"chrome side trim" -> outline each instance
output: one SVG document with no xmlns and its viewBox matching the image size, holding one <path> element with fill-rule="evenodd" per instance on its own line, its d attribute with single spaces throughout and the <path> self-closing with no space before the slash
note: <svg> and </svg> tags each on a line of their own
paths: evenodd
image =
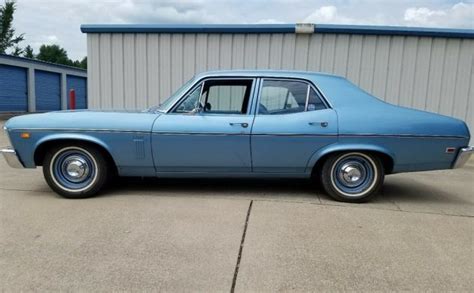
<svg viewBox="0 0 474 293">
<path fill-rule="evenodd" d="M 474 147 L 472 146 L 466 146 L 468 147 L 461 148 L 459 151 L 455 161 L 452 168 L 454 169 L 463 167 L 469 159 L 470 157 L 474 152 Z"/>
<path fill-rule="evenodd" d="M 50 131 L 71 132 L 100 132 L 119 133 L 143 133 L 148 134 L 152 131 L 131 130 L 106 129 L 92 129 L 72 128 L 18 128 L 14 129 L 9 129 L 12 131 Z"/>
<path fill-rule="evenodd" d="M 278 136 L 301 137 L 336 137 L 334 136 L 343 137 L 362 138 L 366 137 L 371 138 L 409 138 L 432 139 L 465 139 L 464 137 L 450 136 L 421 135 L 383 135 L 369 134 L 339 135 L 336 133 L 321 134 L 287 133 L 237 133 L 211 132 L 165 132 L 155 131 L 151 133 L 154 135 L 214 135 L 227 136 L 240 135 L 263 136 Z"/>
<path fill-rule="evenodd" d="M 15 168 L 24 168 L 24 167 L 18 157 L 15 150 L 10 147 L 7 147 L 3 149 L 0 149 L 0 153 L 2 153 L 6 161 L 10 167 Z"/>
<path fill-rule="evenodd" d="M 250 136 L 250 133 L 229 133 L 209 132 L 165 132 L 155 131 L 157 132 L 152 132 L 153 135 L 179 135 L 183 136 L 188 135 L 210 136 L 212 135 L 215 136 Z"/>
<path fill-rule="evenodd" d="M 361 133 L 359 134 L 339 134 L 339 137 L 343 137 L 341 138 L 348 137 L 391 137 L 402 138 L 421 138 L 452 139 L 469 139 L 469 137 L 459 136 L 438 135 L 418 134 L 381 134 L 365 133 Z"/>
<path fill-rule="evenodd" d="M 446 139 L 469 139 L 469 137 L 459 136 L 436 135 L 398 134 L 375 134 L 371 133 L 349 134 L 312 134 L 290 133 L 252 133 L 251 135 L 284 136 L 284 135 L 293 136 L 338 136 L 342 138 L 347 137 L 379 137 L 384 138 L 384 137 L 407 138 L 423 138 Z M 203 133 L 181 132 L 159 132 L 135 130 L 102 129 L 92 129 L 70 128 L 18 128 L 16 129 L 8 129 L 11 131 L 49 131 L 72 132 L 95 132 L 122 133 L 163 134 L 206 134 L 229 135 L 242 135 L 239 133 L 232 134 L 226 133 Z M 238 114 L 234 116 L 251 116 L 249 115 L 240 115 Z M 244 135 L 250 135 L 250 134 L 248 133 Z"/>
</svg>

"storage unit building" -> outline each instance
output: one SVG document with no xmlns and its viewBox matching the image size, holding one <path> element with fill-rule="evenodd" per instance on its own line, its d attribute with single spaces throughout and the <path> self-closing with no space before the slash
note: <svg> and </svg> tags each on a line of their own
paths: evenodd
<svg viewBox="0 0 474 293">
<path fill-rule="evenodd" d="M 80 28 L 87 34 L 88 52 L 88 80 L 89 104 L 90 108 L 139 109 L 160 103 L 182 84 L 198 72 L 216 69 L 280 69 L 328 72 L 346 77 L 367 91 L 388 102 L 461 118 L 474 130 L 474 30 L 462 29 L 449 29 L 306 24 L 307 25 L 276 24 L 272 25 L 84 25 Z"/>
<path fill-rule="evenodd" d="M 68 94 L 71 89 L 74 89 L 76 93 L 76 109 L 83 109 L 87 108 L 87 71 L 72 67 L 59 65 L 30 59 L 0 54 L 0 113 L 35 112 L 40 112 L 70 109 Z"/>
<path fill-rule="evenodd" d="M 0 64 L 0 111 L 26 112 L 28 108 L 27 75 L 27 69 L 25 68 L 6 65 Z"/>
<path fill-rule="evenodd" d="M 87 107 L 87 78 L 78 76 L 71 75 L 67 75 L 67 88 L 68 92 L 73 89 L 75 90 L 76 100 L 76 109 L 86 109 Z M 70 99 L 68 99 L 68 108 L 70 108 Z"/>
</svg>

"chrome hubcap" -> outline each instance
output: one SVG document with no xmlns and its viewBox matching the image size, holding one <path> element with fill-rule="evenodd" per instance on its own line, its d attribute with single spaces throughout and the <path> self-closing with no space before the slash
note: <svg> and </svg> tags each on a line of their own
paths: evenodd
<svg viewBox="0 0 474 293">
<path fill-rule="evenodd" d="M 354 196 L 356 197 L 362 195 L 375 185 L 377 177 L 377 171 L 373 162 L 370 157 L 363 154 L 355 153 L 351 153 L 346 155 L 341 156 L 334 164 L 331 171 L 332 177 L 331 179 L 334 187 L 345 196 Z"/>
<path fill-rule="evenodd" d="M 364 166 L 360 163 L 356 161 L 351 161 L 344 164 L 339 168 L 338 176 L 340 182 L 344 185 L 348 187 L 355 187 L 361 184 L 365 180 L 366 176 L 366 172 Z"/>
<path fill-rule="evenodd" d="M 79 181 L 84 178 L 88 176 L 89 172 L 89 167 L 87 161 L 82 158 L 78 156 L 73 156 L 69 158 L 64 162 L 65 175 L 67 175 L 68 179 L 75 181 Z"/>
<path fill-rule="evenodd" d="M 351 183 L 359 181 L 361 177 L 361 172 L 356 166 L 347 164 L 343 166 L 341 171 L 342 173 L 343 178 L 346 182 Z"/>
</svg>

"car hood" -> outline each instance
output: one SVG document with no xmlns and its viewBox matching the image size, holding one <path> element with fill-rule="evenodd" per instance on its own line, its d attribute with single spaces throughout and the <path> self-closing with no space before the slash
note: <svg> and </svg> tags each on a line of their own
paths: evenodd
<svg viewBox="0 0 474 293">
<path fill-rule="evenodd" d="M 78 110 L 74 111 L 62 111 L 37 114 L 31 114 L 14 117 L 8 120 L 5 126 L 9 129 L 43 129 L 98 130 L 131 131 L 151 131 L 152 126 L 154 121 L 160 114 L 148 112 L 112 111 L 101 111 Z"/>
</svg>

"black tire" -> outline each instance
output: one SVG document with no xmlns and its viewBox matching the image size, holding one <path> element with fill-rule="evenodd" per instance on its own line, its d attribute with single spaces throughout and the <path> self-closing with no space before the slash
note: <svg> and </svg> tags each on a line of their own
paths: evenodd
<svg viewBox="0 0 474 293">
<path fill-rule="evenodd" d="M 96 195 L 106 184 L 108 179 L 112 173 L 106 158 L 98 148 L 88 144 L 82 143 L 76 143 L 74 144 L 63 144 L 53 147 L 46 152 L 43 162 L 43 173 L 46 181 L 50 188 L 63 197 L 73 199 L 87 198 Z M 82 176 L 85 178 L 83 182 L 73 182 L 68 180 L 82 180 Z M 71 174 L 81 174 L 75 177 L 70 175 Z M 84 175 L 86 169 L 88 176 Z M 62 162 L 61 166 L 58 165 Z"/>
<path fill-rule="evenodd" d="M 338 201 L 356 203 L 367 202 L 377 194 L 383 184 L 385 174 L 381 161 L 378 157 L 368 153 L 354 151 L 330 155 L 324 163 L 320 175 L 320 179 L 323 187 L 329 196 Z"/>
</svg>

